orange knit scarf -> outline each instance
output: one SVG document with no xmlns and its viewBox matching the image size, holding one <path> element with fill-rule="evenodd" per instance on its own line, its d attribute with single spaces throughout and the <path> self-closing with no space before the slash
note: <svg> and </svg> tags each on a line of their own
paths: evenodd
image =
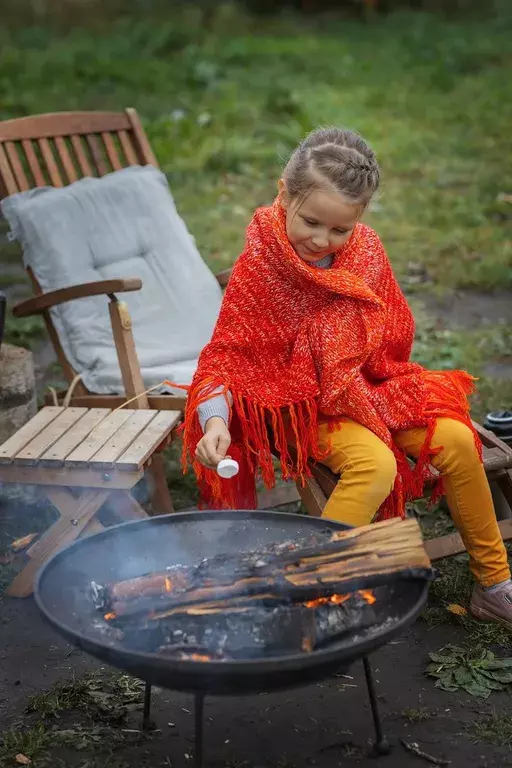
<svg viewBox="0 0 512 768">
<path fill-rule="evenodd" d="M 404 501 L 421 495 L 432 451 L 430 445 L 437 416 L 452 417 L 470 425 L 467 399 L 474 381 L 465 371 L 429 372 L 409 360 L 414 334 L 414 319 L 394 276 L 383 246 L 375 232 L 362 223 L 357 224 L 348 243 L 334 255 L 333 267 L 325 270 L 312 267 L 298 257 L 288 240 L 284 210 L 277 199 L 273 206 L 257 210 L 248 228 L 245 248 L 235 265 L 211 341 L 202 352 L 188 398 L 184 428 L 184 464 L 191 458 L 205 502 L 209 507 L 255 508 L 255 477 L 258 470 L 268 488 L 275 482 L 271 444 L 278 452 L 283 477 L 302 480 L 309 475 L 308 457 L 321 461 L 317 440 L 319 421 L 328 421 L 333 429 L 340 426 L 340 418 L 347 417 L 367 427 L 393 450 L 399 467 L 394 490 L 379 511 L 379 519 L 404 514 Z M 233 395 L 230 427 L 233 440 L 229 453 L 242 464 L 237 479 L 225 481 L 193 460 L 195 448 L 202 434 L 197 415 L 197 405 L 211 397 L 219 387 Z M 421 426 L 428 428 L 427 439 L 414 470 L 393 440 L 393 431 Z M 289 453 L 290 438 L 295 450 Z"/>
</svg>

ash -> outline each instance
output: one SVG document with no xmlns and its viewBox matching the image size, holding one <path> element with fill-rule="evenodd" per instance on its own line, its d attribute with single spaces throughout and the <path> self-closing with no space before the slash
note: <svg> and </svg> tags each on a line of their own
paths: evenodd
<svg viewBox="0 0 512 768">
<path fill-rule="evenodd" d="M 331 604 L 309 607 L 303 604 L 285 604 L 271 607 L 256 603 L 248 608 L 212 613 L 195 614 L 191 611 L 156 620 L 136 618 L 116 622 L 116 630 L 121 636 L 121 643 L 126 649 L 155 653 L 171 658 L 184 658 L 188 647 L 190 654 L 200 654 L 199 660 L 222 661 L 229 659 L 249 659 L 306 653 L 361 632 L 376 623 L 376 614 L 374 608 L 356 593 L 342 604 Z M 112 622 L 101 621 L 112 632 Z"/>
</svg>

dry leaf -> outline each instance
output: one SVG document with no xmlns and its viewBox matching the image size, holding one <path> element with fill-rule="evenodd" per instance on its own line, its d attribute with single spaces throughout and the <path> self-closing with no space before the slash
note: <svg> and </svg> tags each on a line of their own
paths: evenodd
<svg viewBox="0 0 512 768">
<path fill-rule="evenodd" d="M 467 614 L 467 609 L 462 606 L 458 604 L 451 604 L 447 606 L 447 610 L 453 614 L 455 615 L 462 616 L 466 616 Z"/>
<path fill-rule="evenodd" d="M 18 764 L 27 765 L 31 764 L 32 760 L 28 757 L 25 755 L 21 753 L 20 753 L 16 755 L 15 759 Z"/>
<path fill-rule="evenodd" d="M 11 545 L 11 550 L 15 552 L 19 552 L 27 548 L 34 540 L 38 534 L 36 533 L 32 533 L 20 538 L 13 541 Z"/>
</svg>

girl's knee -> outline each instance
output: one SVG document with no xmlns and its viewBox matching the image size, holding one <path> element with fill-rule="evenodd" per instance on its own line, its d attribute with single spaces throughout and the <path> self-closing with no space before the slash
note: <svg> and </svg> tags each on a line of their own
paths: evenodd
<svg viewBox="0 0 512 768">
<path fill-rule="evenodd" d="M 386 488 L 392 489 L 397 473 L 397 465 L 395 457 L 392 451 L 382 443 L 377 446 L 378 450 L 373 450 L 369 449 L 359 460 L 353 464 L 353 471 L 366 474 L 372 482 L 376 482 Z"/>
<path fill-rule="evenodd" d="M 433 446 L 440 446 L 441 450 L 437 457 L 433 461 L 434 465 L 439 464 L 441 465 L 462 463 L 466 464 L 478 459 L 478 455 L 473 432 L 467 425 L 457 420 L 444 418 L 445 419 L 439 419 L 434 437 Z"/>
</svg>

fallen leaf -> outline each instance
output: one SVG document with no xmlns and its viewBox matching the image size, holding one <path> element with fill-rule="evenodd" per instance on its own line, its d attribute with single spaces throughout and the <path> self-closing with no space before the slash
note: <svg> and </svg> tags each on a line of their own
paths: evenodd
<svg viewBox="0 0 512 768">
<path fill-rule="evenodd" d="M 14 558 L 13 554 L 9 555 L 1 555 L 0 558 L 0 565 L 7 565 L 13 562 Z"/>
<path fill-rule="evenodd" d="M 451 604 L 447 606 L 447 610 L 453 614 L 455 615 L 462 616 L 466 616 L 467 614 L 467 609 L 462 606 L 458 604 Z"/>
<path fill-rule="evenodd" d="M 32 533 L 20 538 L 14 540 L 11 544 L 11 550 L 15 552 L 19 552 L 27 548 L 34 540 L 38 534 L 36 533 Z"/>
<path fill-rule="evenodd" d="M 22 753 L 20 753 L 16 755 L 15 759 L 18 764 L 27 765 L 31 764 L 32 760 L 28 757 Z"/>
</svg>

